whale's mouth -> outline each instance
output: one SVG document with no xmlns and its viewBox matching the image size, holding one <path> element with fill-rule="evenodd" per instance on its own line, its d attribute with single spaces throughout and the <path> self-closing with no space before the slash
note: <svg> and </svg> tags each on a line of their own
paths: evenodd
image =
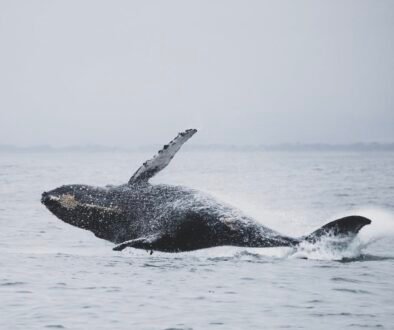
<svg viewBox="0 0 394 330">
<path fill-rule="evenodd" d="M 52 195 L 47 192 L 43 192 L 41 198 L 41 203 L 45 205 L 46 206 L 52 202 L 59 202 L 60 200 L 61 199 L 57 196 Z"/>
<path fill-rule="evenodd" d="M 70 194 L 66 194 L 59 196 L 51 195 L 50 193 L 44 192 L 42 195 L 41 199 L 41 203 L 47 206 L 51 203 L 56 202 L 66 209 L 73 209 L 75 208 L 80 204 L 76 201 L 74 196 Z"/>
<path fill-rule="evenodd" d="M 54 196 L 53 196 L 46 192 L 43 192 L 41 198 L 41 203 L 45 205 L 48 202 L 53 199 Z"/>
</svg>

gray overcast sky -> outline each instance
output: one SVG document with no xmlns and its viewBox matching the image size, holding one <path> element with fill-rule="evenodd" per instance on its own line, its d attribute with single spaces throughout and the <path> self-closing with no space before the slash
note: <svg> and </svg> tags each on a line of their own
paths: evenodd
<svg viewBox="0 0 394 330">
<path fill-rule="evenodd" d="M 82 144 L 97 144 L 127 146 L 163 143 L 184 128 L 195 127 L 201 129 L 193 143 L 264 144 L 288 142 L 317 142 L 346 143 L 358 141 L 394 142 L 394 0 L 262 1 L 128 1 L 40 1 L 0 0 L 0 144 L 32 145 L 37 144 L 67 145 Z"/>
</svg>

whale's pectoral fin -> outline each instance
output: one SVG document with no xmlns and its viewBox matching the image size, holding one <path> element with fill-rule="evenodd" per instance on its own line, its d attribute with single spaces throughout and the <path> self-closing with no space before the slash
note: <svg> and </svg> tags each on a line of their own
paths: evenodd
<svg viewBox="0 0 394 330">
<path fill-rule="evenodd" d="M 147 181 L 157 173 L 166 167 L 172 159 L 177 152 L 185 142 L 198 131 L 195 129 L 189 129 L 185 131 L 178 134 L 169 144 L 164 146 L 153 158 L 145 162 L 135 173 L 129 180 L 128 184 L 132 184 L 140 182 Z"/>
<path fill-rule="evenodd" d="M 348 216 L 331 222 L 318 229 L 309 235 L 303 238 L 299 241 L 306 241 L 311 243 L 315 243 L 323 237 L 329 236 L 334 237 L 347 237 L 351 238 L 355 236 L 359 232 L 362 227 L 371 223 L 371 220 L 361 216 Z"/>
<path fill-rule="evenodd" d="M 150 235 L 148 236 L 139 238 L 123 242 L 117 245 L 112 249 L 115 251 L 121 251 L 127 247 L 131 247 L 139 249 L 144 249 L 149 250 L 154 249 L 156 243 L 161 237 L 161 235 Z"/>
</svg>

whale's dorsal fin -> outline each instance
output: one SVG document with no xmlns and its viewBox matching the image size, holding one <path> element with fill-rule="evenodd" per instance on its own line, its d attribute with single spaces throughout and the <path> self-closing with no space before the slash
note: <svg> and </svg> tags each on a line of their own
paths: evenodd
<svg viewBox="0 0 394 330">
<path fill-rule="evenodd" d="M 140 182 L 147 181 L 157 173 L 166 167 L 172 159 L 177 152 L 185 142 L 198 131 L 195 129 L 189 129 L 185 131 L 180 133 L 170 142 L 166 145 L 151 159 L 146 161 L 134 174 L 129 180 L 128 184 L 132 184 Z"/>
</svg>

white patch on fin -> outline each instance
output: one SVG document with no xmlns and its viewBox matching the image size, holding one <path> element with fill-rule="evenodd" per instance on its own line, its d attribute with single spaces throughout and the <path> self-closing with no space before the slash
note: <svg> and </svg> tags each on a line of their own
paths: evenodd
<svg viewBox="0 0 394 330">
<path fill-rule="evenodd" d="M 157 173 L 166 167 L 183 144 L 198 131 L 195 129 L 189 129 L 185 131 L 180 133 L 168 144 L 164 145 L 163 149 L 159 150 L 158 154 L 151 159 L 145 162 L 135 173 L 130 179 L 128 183 L 131 184 L 143 181 L 147 181 Z"/>
</svg>

